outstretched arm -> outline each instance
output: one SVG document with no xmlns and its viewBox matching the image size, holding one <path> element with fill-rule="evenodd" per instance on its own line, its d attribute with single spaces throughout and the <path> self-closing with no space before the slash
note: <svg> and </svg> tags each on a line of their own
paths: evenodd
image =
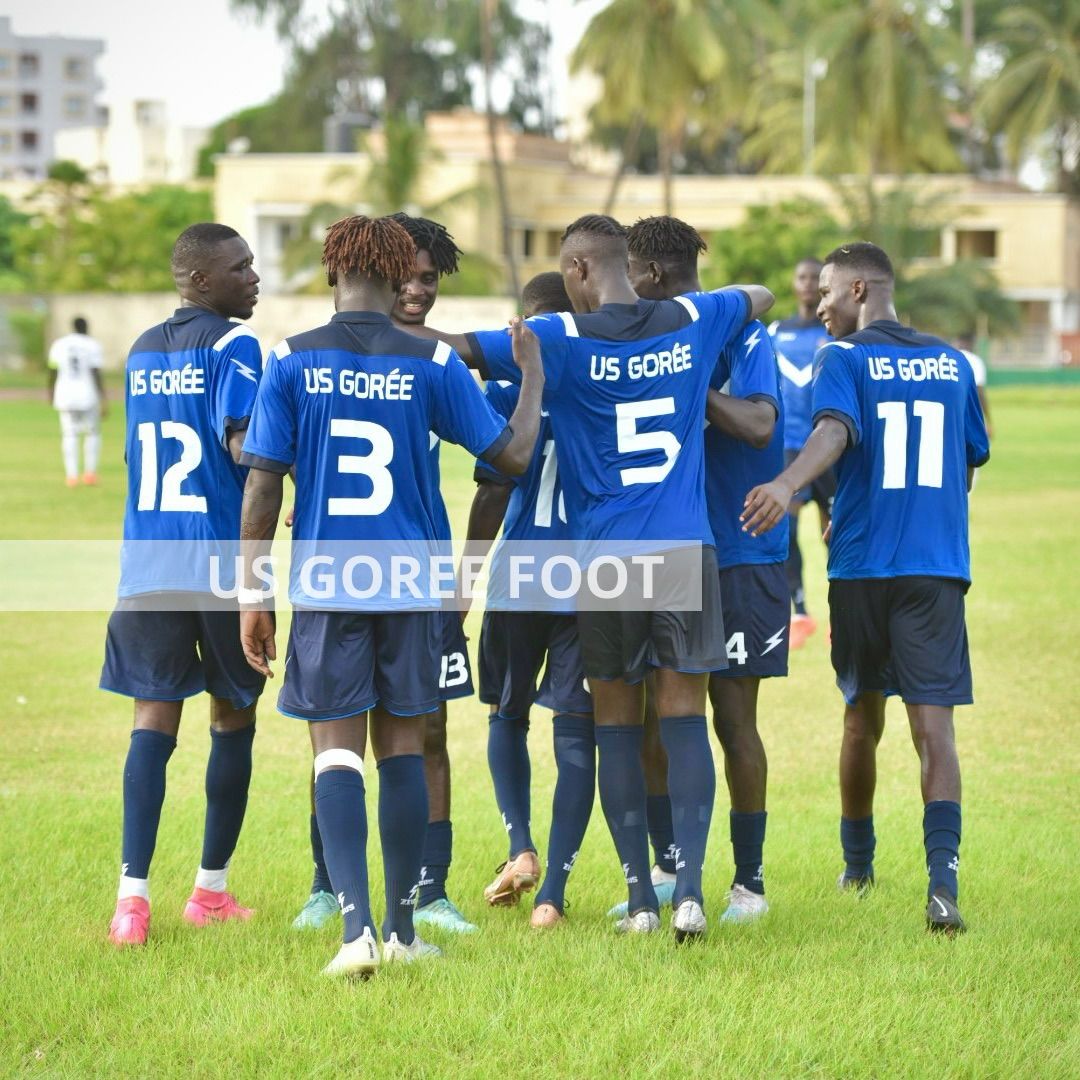
<svg viewBox="0 0 1080 1080">
<path fill-rule="evenodd" d="M 803 448 L 793 462 L 774 480 L 751 490 L 746 497 L 740 518 L 744 532 L 759 536 L 776 526 L 786 515 L 793 495 L 821 475 L 839 459 L 849 443 L 849 430 L 843 422 L 831 416 L 823 416 L 818 422 Z"/>
<path fill-rule="evenodd" d="M 263 592 L 263 581 L 255 572 L 257 562 L 269 554 L 282 504 L 283 474 L 253 467 L 249 471 L 245 486 L 241 518 L 241 548 L 244 568 L 240 594 L 241 608 L 241 643 L 246 660 L 253 669 L 267 677 L 274 677 L 268 662 L 277 659 L 273 618 L 268 604 L 256 600 L 254 594 Z"/>
<path fill-rule="evenodd" d="M 513 490 L 513 484 L 482 480 L 478 482 L 470 510 L 466 542 L 457 574 L 459 611 L 463 622 L 470 609 L 473 587 L 489 551 L 502 525 L 509 500 Z"/>
<path fill-rule="evenodd" d="M 771 291 L 764 286 L 753 284 L 749 285 L 743 284 L 726 286 L 721 291 L 740 290 L 749 298 L 751 309 L 746 321 L 757 320 L 773 306 L 775 298 Z"/>
<path fill-rule="evenodd" d="M 407 323 L 400 323 L 394 322 L 395 327 L 415 336 L 431 340 L 443 341 L 455 350 L 469 368 L 476 369 L 479 358 L 475 357 L 468 336 L 464 334 L 448 333 L 429 326 Z"/>
<path fill-rule="evenodd" d="M 776 410 L 770 402 L 763 400 L 746 400 L 709 388 L 706 406 L 706 417 L 709 423 L 725 434 L 746 443 L 756 449 L 764 449 L 772 438 L 777 418 Z"/>
</svg>

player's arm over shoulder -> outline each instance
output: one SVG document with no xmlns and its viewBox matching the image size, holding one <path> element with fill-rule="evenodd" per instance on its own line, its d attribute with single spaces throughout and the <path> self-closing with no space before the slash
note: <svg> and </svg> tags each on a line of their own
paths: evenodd
<svg viewBox="0 0 1080 1080">
<path fill-rule="evenodd" d="M 734 284 L 714 291 L 716 295 L 721 295 L 739 291 L 745 296 L 748 307 L 743 323 L 760 318 L 771 309 L 775 301 L 773 293 L 766 286 L 755 284 Z"/>
</svg>

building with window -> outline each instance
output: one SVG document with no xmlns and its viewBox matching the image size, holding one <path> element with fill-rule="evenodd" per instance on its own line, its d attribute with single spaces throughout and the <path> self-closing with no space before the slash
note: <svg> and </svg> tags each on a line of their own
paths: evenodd
<svg viewBox="0 0 1080 1080">
<path fill-rule="evenodd" d="M 96 39 L 69 38 L 56 35 L 33 37 L 14 34 L 9 17 L 0 16 L 0 180 L 43 178 L 50 162 L 56 158 L 55 141 L 58 132 L 65 128 L 96 123 L 98 115 L 96 98 L 103 86 L 95 70 L 96 59 L 104 52 L 104 42 Z"/>
</svg>

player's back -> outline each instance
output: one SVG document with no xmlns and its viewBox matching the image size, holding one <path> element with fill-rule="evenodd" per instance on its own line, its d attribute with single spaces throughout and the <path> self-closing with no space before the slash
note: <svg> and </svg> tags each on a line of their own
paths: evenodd
<svg viewBox="0 0 1080 1080">
<path fill-rule="evenodd" d="M 784 449 L 800 450 L 812 431 L 811 413 L 812 379 L 815 354 L 831 339 L 823 326 L 817 319 L 793 317 L 773 322 L 768 329 L 775 350 L 784 404 Z"/>
<path fill-rule="evenodd" d="M 169 319 L 143 333 L 131 348 L 126 365 L 126 428 L 125 453 L 128 470 L 128 491 L 123 538 L 128 541 L 215 541 L 238 539 L 245 470 L 235 464 L 227 444 L 230 431 L 243 429 L 252 410 L 261 369 L 261 354 L 252 330 L 206 309 L 184 306 Z M 191 578 L 190 564 L 180 558 L 155 568 L 150 557 L 133 557 L 138 548 L 131 548 L 122 573 L 122 594 L 163 589 L 206 588 L 205 574 L 198 583 Z"/>
<path fill-rule="evenodd" d="M 56 382 L 53 394 L 53 406 L 60 410 L 80 411 L 94 407 L 98 401 L 98 393 L 92 372 L 102 367 L 102 353 L 99 343 L 87 334 L 73 332 L 57 339 L 50 348 L 48 364 L 51 369 L 56 371 Z"/>
<path fill-rule="evenodd" d="M 814 418 L 832 414 L 848 424 L 852 442 L 839 459 L 828 572 L 832 578 L 870 578 L 923 575 L 969 579 L 967 469 L 988 459 L 989 446 L 970 366 L 960 352 L 939 339 L 889 321 L 879 321 L 842 340 L 828 344 L 820 354 L 814 389 Z"/>
</svg>

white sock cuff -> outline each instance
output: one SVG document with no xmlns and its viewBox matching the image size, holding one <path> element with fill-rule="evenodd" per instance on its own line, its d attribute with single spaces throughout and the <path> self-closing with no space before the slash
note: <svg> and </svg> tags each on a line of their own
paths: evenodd
<svg viewBox="0 0 1080 1080">
<path fill-rule="evenodd" d="M 227 887 L 228 863 L 223 869 L 208 870 L 200 867 L 197 873 L 194 887 L 216 892 L 225 892 Z"/>
<path fill-rule="evenodd" d="M 139 879 L 121 875 L 117 895 L 118 900 L 134 896 L 149 900 L 149 887 L 147 879 Z"/>
<path fill-rule="evenodd" d="M 321 752 L 314 758 L 314 771 L 316 779 L 324 771 L 332 767 L 341 767 L 351 769 L 359 773 L 362 778 L 364 771 L 362 758 L 354 752 L 343 748 L 333 748 Z"/>
</svg>

